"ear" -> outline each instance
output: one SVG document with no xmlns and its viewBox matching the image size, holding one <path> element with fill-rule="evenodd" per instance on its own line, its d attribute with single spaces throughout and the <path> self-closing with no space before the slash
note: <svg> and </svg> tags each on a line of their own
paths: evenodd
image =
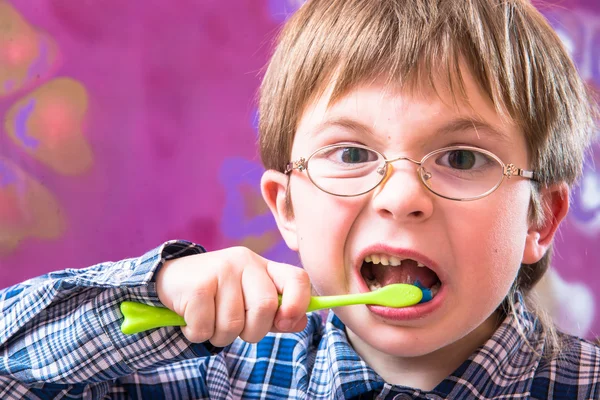
<svg viewBox="0 0 600 400">
<path fill-rule="evenodd" d="M 528 229 L 522 264 L 532 264 L 538 262 L 544 255 L 552 243 L 555 234 L 560 224 L 567 214 L 569 207 L 569 188 L 565 182 L 541 189 L 541 197 L 542 211 L 544 214 L 544 221 L 542 226 L 537 226 L 531 221 Z"/>
<path fill-rule="evenodd" d="M 292 209 L 291 202 L 289 205 L 286 200 L 286 194 L 288 187 L 288 181 L 289 177 L 282 173 L 274 170 L 268 170 L 263 173 L 261 181 L 261 190 L 263 197 L 274 217 L 280 232 L 288 247 L 294 251 L 298 251 L 298 244 L 295 220 Z"/>
</svg>

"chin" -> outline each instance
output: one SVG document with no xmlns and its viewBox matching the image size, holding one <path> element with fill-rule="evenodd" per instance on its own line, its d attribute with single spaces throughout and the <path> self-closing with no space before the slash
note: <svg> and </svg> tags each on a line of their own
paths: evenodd
<svg viewBox="0 0 600 400">
<path fill-rule="evenodd" d="M 351 320 L 346 323 L 347 318 L 340 317 L 345 324 L 349 338 L 354 347 L 358 348 L 367 346 L 385 354 L 398 357 L 416 357 L 428 354 L 452 343 L 451 337 L 446 334 L 440 334 L 444 331 L 430 326 L 422 326 L 418 327 L 393 325 L 374 318 L 360 318 L 360 316 L 355 314 L 355 316 L 351 316 Z M 353 343 L 358 340 L 361 343 Z"/>
<path fill-rule="evenodd" d="M 362 335 L 363 332 L 354 334 L 363 344 L 368 346 L 376 351 L 389 356 L 403 358 L 409 358 L 425 356 L 438 350 L 450 344 L 448 337 L 441 337 L 437 338 L 420 336 L 413 333 L 409 334 L 398 334 L 393 337 L 387 336 L 382 336 L 376 332 L 372 331 Z"/>
<path fill-rule="evenodd" d="M 429 355 L 450 346 L 457 345 L 461 348 L 465 346 L 474 349 L 482 344 L 492 335 L 496 325 L 486 324 L 491 319 L 482 317 L 482 323 L 478 324 L 473 321 L 458 320 L 450 315 L 443 321 L 429 321 L 421 325 L 409 324 L 398 325 L 395 321 L 380 320 L 372 315 L 367 315 L 356 312 L 352 312 L 339 317 L 346 325 L 348 335 L 352 345 L 363 357 L 366 352 L 378 352 L 384 355 L 395 357 L 420 357 Z"/>
</svg>

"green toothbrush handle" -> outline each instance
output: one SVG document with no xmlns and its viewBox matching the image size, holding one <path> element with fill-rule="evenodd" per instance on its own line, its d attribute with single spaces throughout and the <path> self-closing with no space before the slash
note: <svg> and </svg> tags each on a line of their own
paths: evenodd
<svg viewBox="0 0 600 400">
<path fill-rule="evenodd" d="M 125 334 L 133 334 L 161 327 L 174 326 L 186 326 L 184 318 L 180 316 L 173 311 L 163 307 L 156 307 L 146 304 L 129 301 L 124 301 L 120 307 L 124 320 L 121 326 L 121 331 Z M 336 296 L 330 296 L 324 297 L 312 296 L 307 311 L 308 312 L 334 307 L 339 305 L 340 303 Z M 279 299 L 281 302 L 281 295 Z"/>
<path fill-rule="evenodd" d="M 180 316 L 170 309 L 162 307 L 157 307 L 141 303 L 129 301 L 123 301 L 120 307 L 124 320 L 121 326 L 121 331 L 125 334 L 133 334 L 161 327 L 174 326 L 186 326 L 184 318 Z M 332 307 L 339 303 L 328 298 L 315 296 L 311 298 L 307 311 L 309 312 Z M 278 300 L 281 302 L 281 295 Z"/>
<path fill-rule="evenodd" d="M 128 301 L 124 301 L 120 307 L 124 320 L 121 326 L 121 331 L 125 334 L 133 334 L 161 327 L 174 326 L 186 326 L 184 318 L 167 308 L 161 307 L 156 307 L 141 303 Z"/>
<path fill-rule="evenodd" d="M 310 298 L 310 302 L 307 308 L 307 312 L 316 311 L 318 310 L 332 308 L 340 306 L 359 304 L 364 304 L 364 300 L 358 295 L 355 295 L 355 301 L 352 301 L 348 295 L 341 295 L 339 296 L 334 295 L 330 296 L 313 296 Z M 281 296 L 279 296 L 280 302 L 281 300 Z"/>
</svg>

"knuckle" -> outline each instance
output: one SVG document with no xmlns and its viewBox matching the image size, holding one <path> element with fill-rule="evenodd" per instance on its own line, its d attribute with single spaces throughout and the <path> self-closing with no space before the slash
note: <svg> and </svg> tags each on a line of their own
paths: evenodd
<svg viewBox="0 0 600 400">
<path fill-rule="evenodd" d="M 274 314 L 279 306 L 279 302 L 277 297 L 273 296 L 265 297 L 259 299 L 251 306 L 249 311 L 253 311 L 259 314 L 267 314 L 265 313 Z"/>
<path fill-rule="evenodd" d="M 214 346 L 219 347 L 224 347 L 230 344 L 234 341 L 236 337 L 214 337 L 210 339 L 209 338 L 209 342 Z"/>
<path fill-rule="evenodd" d="M 231 319 L 226 322 L 222 327 L 217 328 L 217 334 L 227 336 L 233 336 L 237 337 L 243 330 L 245 326 L 245 320 L 242 318 L 234 318 L 236 319 Z"/>
<path fill-rule="evenodd" d="M 189 329 L 189 328 L 183 330 L 184 335 L 190 342 L 195 343 L 201 343 L 206 341 L 210 339 L 213 335 L 214 331 L 211 329 L 201 329 L 203 330 Z"/>
<path fill-rule="evenodd" d="M 188 304 L 201 304 L 207 298 L 214 297 L 215 294 L 213 290 L 201 282 L 193 287 L 190 292 L 188 296 Z"/>
<path fill-rule="evenodd" d="M 219 265 L 217 275 L 219 278 L 228 277 L 234 276 L 236 273 L 238 261 L 234 259 L 229 259 Z"/>
<path fill-rule="evenodd" d="M 253 259 L 252 251 L 245 247 L 241 246 L 238 246 L 227 249 L 227 256 L 224 261 L 220 269 L 222 274 L 225 274 L 225 276 L 230 276 L 237 273 L 247 265 L 251 264 Z"/>
<path fill-rule="evenodd" d="M 222 347 L 226 346 L 230 344 L 240 335 L 243 330 L 245 326 L 245 320 L 238 318 L 234 318 L 226 321 L 221 324 L 217 324 L 217 326 L 214 330 L 208 337 L 204 337 L 204 341 L 208 340 L 211 344 L 218 347 Z"/>
<path fill-rule="evenodd" d="M 235 246 L 230 249 L 232 255 L 235 260 L 248 260 L 252 258 L 252 251 L 246 247 L 240 246 Z"/>
<path fill-rule="evenodd" d="M 240 334 L 240 338 L 246 342 L 249 343 L 257 343 L 263 339 L 266 334 L 266 332 L 262 333 L 252 332 L 242 332 L 242 334 Z"/>
<path fill-rule="evenodd" d="M 291 279 L 293 279 L 296 284 L 300 286 L 309 287 L 310 285 L 310 281 L 309 277 L 307 273 L 304 269 L 300 268 L 294 268 Z"/>
<path fill-rule="evenodd" d="M 222 326 L 217 328 L 215 332 L 209 340 L 212 345 L 219 347 L 223 347 L 228 345 L 232 343 L 241 333 L 244 327 L 244 322 L 237 320 L 232 320 Z"/>
</svg>

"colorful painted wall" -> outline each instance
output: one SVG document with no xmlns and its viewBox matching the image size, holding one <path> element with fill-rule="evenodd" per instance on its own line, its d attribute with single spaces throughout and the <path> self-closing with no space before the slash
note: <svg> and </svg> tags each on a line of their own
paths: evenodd
<svg viewBox="0 0 600 400">
<path fill-rule="evenodd" d="M 302 0 L 184 0 L 173 2 L 162 0 L 113 0 L 91 1 L 63 0 L 0 0 L 0 243 L 0 288 L 52 270 L 84 267 L 98 262 L 136 256 L 168 239 L 183 238 L 199 242 L 209 249 L 241 244 L 276 260 L 297 263 L 297 257 L 286 249 L 257 188 L 262 170 L 256 151 L 256 113 L 254 98 L 275 31 L 288 14 L 301 5 Z M 582 184 L 574 194 L 571 213 L 558 238 L 554 268 L 540 288 L 540 293 L 553 308 L 555 317 L 563 329 L 590 337 L 600 332 L 600 245 L 600 172 L 592 167 L 600 164 L 599 147 L 590 155 Z M 582 73 L 589 83 L 600 87 L 600 5 L 594 0 L 563 0 L 559 7 L 543 9 L 566 43 Z"/>
</svg>

